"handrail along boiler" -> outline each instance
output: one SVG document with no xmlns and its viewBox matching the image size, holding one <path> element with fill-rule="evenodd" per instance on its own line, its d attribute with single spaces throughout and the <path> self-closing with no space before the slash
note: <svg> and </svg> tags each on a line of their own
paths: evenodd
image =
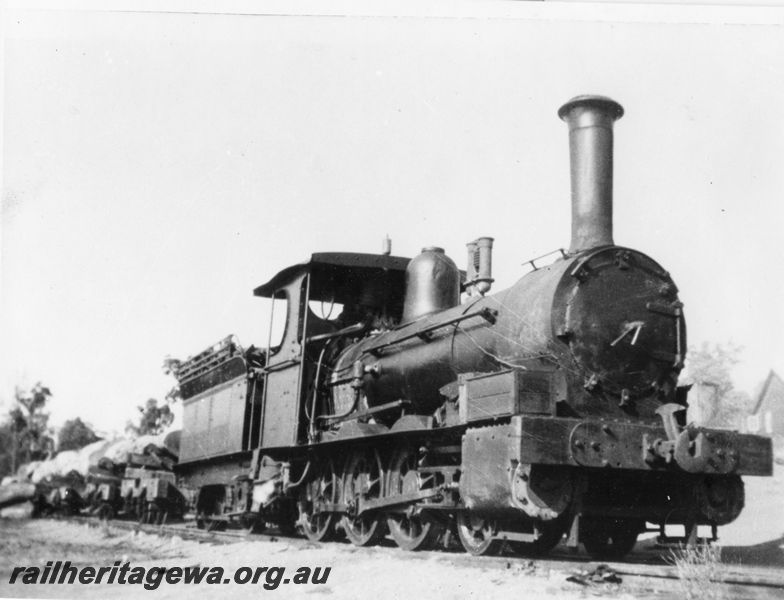
<svg viewBox="0 0 784 600">
<path fill-rule="evenodd" d="M 282 271 L 254 292 L 273 301 L 273 319 L 286 318 L 281 343 L 243 353 L 231 339 L 192 360 L 181 373 L 184 402 L 184 428 L 178 473 L 189 489 L 201 523 L 219 523 L 236 517 L 252 528 L 271 522 L 321 541 L 343 533 L 356 545 L 371 545 L 389 532 L 398 545 L 411 551 L 433 546 L 446 535 L 456 534 L 467 551 L 480 555 L 499 551 L 505 545 L 523 552 L 546 553 L 567 533 L 569 545 L 583 544 L 593 556 L 618 557 L 628 553 L 647 524 L 683 524 L 692 537 L 698 524 L 720 526 L 735 519 L 745 503 L 741 475 L 771 475 L 772 453 L 770 439 L 685 424 L 687 389 L 676 384 L 686 353 L 685 321 L 677 287 L 667 271 L 642 252 L 614 245 L 612 231 L 612 167 L 613 123 L 624 114 L 620 105 L 603 96 L 580 96 L 562 106 L 558 114 L 569 126 L 573 234 L 569 250 L 549 266 L 535 267 L 510 288 L 490 295 L 492 238 L 481 238 L 468 245 L 468 269 L 463 273 L 440 248 L 430 247 L 413 259 L 381 254 L 321 253 Z"/>
</svg>

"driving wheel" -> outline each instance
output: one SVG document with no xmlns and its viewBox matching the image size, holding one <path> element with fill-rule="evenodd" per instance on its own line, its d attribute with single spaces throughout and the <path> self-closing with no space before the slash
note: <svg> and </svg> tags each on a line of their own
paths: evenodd
<svg viewBox="0 0 784 600">
<path fill-rule="evenodd" d="M 316 474 L 312 480 L 302 486 L 298 503 L 299 513 L 298 525 L 309 540 L 318 542 L 327 541 L 335 537 L 335 525 L 337 520 L 336 513 L 332 512 L 321 511 L 324 504 L 335 504 L 339 501 L 338 479 L 332 461 L 328 461 L 319 467 Z"/>
<path fill-rule="evenodd" d="M 413 512 L 414 507 L 410 506 L 406 509 L 396 513 L 390 513 L 387 519 L 387 524 L 391 535 L 398 546 L 406 550 L 413 551 L 429 549 L 435 546 L 444 530 L 443 525 L 428 514 L 420 512 Z M 434 483 L 434 474 L 424 476 L 417 471 L 417 452 L 410 448 L 404 448 L 395 453 L 392 460 L 389 473 L 387 489 L 387 495 L 391 496 L 418 492 L 433 487 Z"/>
<path fill-rule="evenodd" d="M 348 507 L 348 513 L 342 519 L 343 528 L 349 541 L 358 546 L 368 546 L 378 543 L 383 537 L 385 532 L 383 523 L 376 514 L 357 515 L 358 504 L 360 499 L 371 500 L 381 498 L 383 477 L 379 458 L 376 452 L 368 450 L 355 452 L 348 461 L 344 470 L 342 500 Z"/>
</svg>

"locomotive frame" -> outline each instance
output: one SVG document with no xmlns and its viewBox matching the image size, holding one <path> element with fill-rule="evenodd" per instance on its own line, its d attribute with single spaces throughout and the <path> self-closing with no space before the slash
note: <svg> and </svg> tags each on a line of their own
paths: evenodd
<svg viewBox="0 0 784 600">
<path fill-rule="evenodd" d="M 558 113 L 569 125 L 572 174 L 572 244 L 554 264 L 532 270 L 510 289 L 489 296 L 492 239 L 484 237 L 469 244 L 468 269 L 463 273 L 437 248 L 426 248 L 414 260 L 385 254 L 317 253 L 304 263 L 286 268 L 253 292 L 272 301 L 271 319 L 280 318 L 280 303 L 285 305 L 285 328 L 279 344 L 243 351 L 231 337 L 186 362 L 178 372 L 184 404 L 184 429 L 177 474 L 202 526 L 217 526 L 234 519 L 255 530 L 271 522 L 286 530 L 299 529 L 312 540 L 325 541 L 343 532 L 354 545 L 377 543 L 388 531 L 401 549 L 421 550 L 454 535 L 472 555 L 496 553 L 506 544 L 520 552 L 545 553 L 567 535 L 571 547 L 581 542 L 594 557 L 621 557 L 631 550 L 647 523 L 684 525 L 687 539 L 695 540 L 698 524 L 716 527 L 735 519 L 744 505 L 742 475 L 771 475 L 772 447 L 768 438 L 694 426 L 685 422 L 688 389 L 676 385 L 685 355 L 685 323 L 674 280 L 657 262 L 637 251 L 612 242 L 612 125 L 624 113 L 620 105 L 605 97 L 583 96 L 566 103 Z M 316 316 L 311 304 L 343 307 L 340 316 Z"/>
</svg>

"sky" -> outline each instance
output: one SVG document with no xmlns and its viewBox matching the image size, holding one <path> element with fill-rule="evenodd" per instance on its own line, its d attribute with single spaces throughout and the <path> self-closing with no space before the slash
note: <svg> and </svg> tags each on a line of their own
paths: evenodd
<svg viewBox="0 0 784 600">
<path fill-rule="evenodd" d="M 627 112 L 615 127 L 615 242 L 648 253 L 672 273 L 685 304 L 689 344 L 733 343 L 744 347 L 733 374 L 738 388 L 752 392 L 772 367 L 784 375 L 782 251 L 784 176 L 784 9 L 487 2 L 439 3 L 266 3 L 263 16 L 254 3 L 216 3 L 194 2 L 84 4 L 80 10 L 26 9 L 9 3 L 3 11 L 2 200 L 0 255 L 0 411 L 8 410 L 15 390 L 42 381 L 54 392 L 50 405 L 53 424 L 79 416 L 103 431 L 120 430 L 148 398 L 162 399 L 174 382 L 160 369 L 164 356 L 186 358 L 233 332 L 244 345 L 267 343 L 268 306 L 251 291 L 281 269 L 320 251 L 377 252 L 388 234 L 395 255 L 413 256 L 424 246 L 439 245 L 462 267 L 466 243 L 484 234 L 495 238 L 495 291 L 510 286 L 526 272 L 524 261 L 570 243 L 568 136 L 556 110 L 575 94 L 600 93 L 619 101 Z"/>
</svg>

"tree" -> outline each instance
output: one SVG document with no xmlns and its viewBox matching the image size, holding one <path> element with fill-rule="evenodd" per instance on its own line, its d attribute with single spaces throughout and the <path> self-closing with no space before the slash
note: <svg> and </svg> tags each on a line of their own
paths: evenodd
<svg viewBox="0 0 784 600">
<path fill-rule="evenodd" d="M 179 385 L 179 372 L 183 362 L 180 360 L 167 355 L 164 359 L 162 367 L 165 374 L 174 377 L 177 382 L 169 391 L 166 395 L 166 402 L 175 402 L 181 399 L 181 393 Z"/>
<path fill-rule="evenodd" d="M 731 343 L 726 345 L 704 343 L 700 348 L 690 348 L 687 357 L 686 381 L 694 386 L 690 394 L 689 401 L 697 410 L 700 415 L 700 424 L 713 427 L 738 428 L 742 420 L 750 411 L 751 398 L 747 393 L 734 389 L 731 373 L 732 368 L 738 363 L 742 348 Z"/>
<path fill-rule="evenodd" d="M 9 413 L 10 420 L 11 446 L 11 468 L 14 472 L 19 465 L 32 460 L 41 460 L 54 449 L 54 440 L 51 436 L 48 426 L 49 414 L 44 412 L 45 405 L 52 394 L 49 389 L 39 382 L 30 390 L 26 392 L 16 387 L 15 394 L 16 404 Z"/>
<path fill-rule="evenodd" d="M 159 406 L 157 400 L 152 398 L 147 401 L 145 405 L 137 407 L 140 413 L 139 423 L 135 425 L 129 421 L 126 426 L 126 431 L 136 436 L 149 435 L 156 435 L 163 432 L 173 421 L 174 416 L 168 404 L 163 404 Z"/>
<path fill-rule="evenodd" d="M 14 441 L 14 435 L 11 421 L 8 420 L 0 424 L 0 478 L 4 477 L 14 472 L 13 457 L 14 452 L 13 447 Z"/>
<path fill-rule="evenodd" d="M 59 432 L 58 439 L 58 451 L 73 450 L 77 450 L 82 448 L 101 439 L 95 433 L 91 427 L 83 422 L 79 417 L 64 422 Z"/>
</svg>

